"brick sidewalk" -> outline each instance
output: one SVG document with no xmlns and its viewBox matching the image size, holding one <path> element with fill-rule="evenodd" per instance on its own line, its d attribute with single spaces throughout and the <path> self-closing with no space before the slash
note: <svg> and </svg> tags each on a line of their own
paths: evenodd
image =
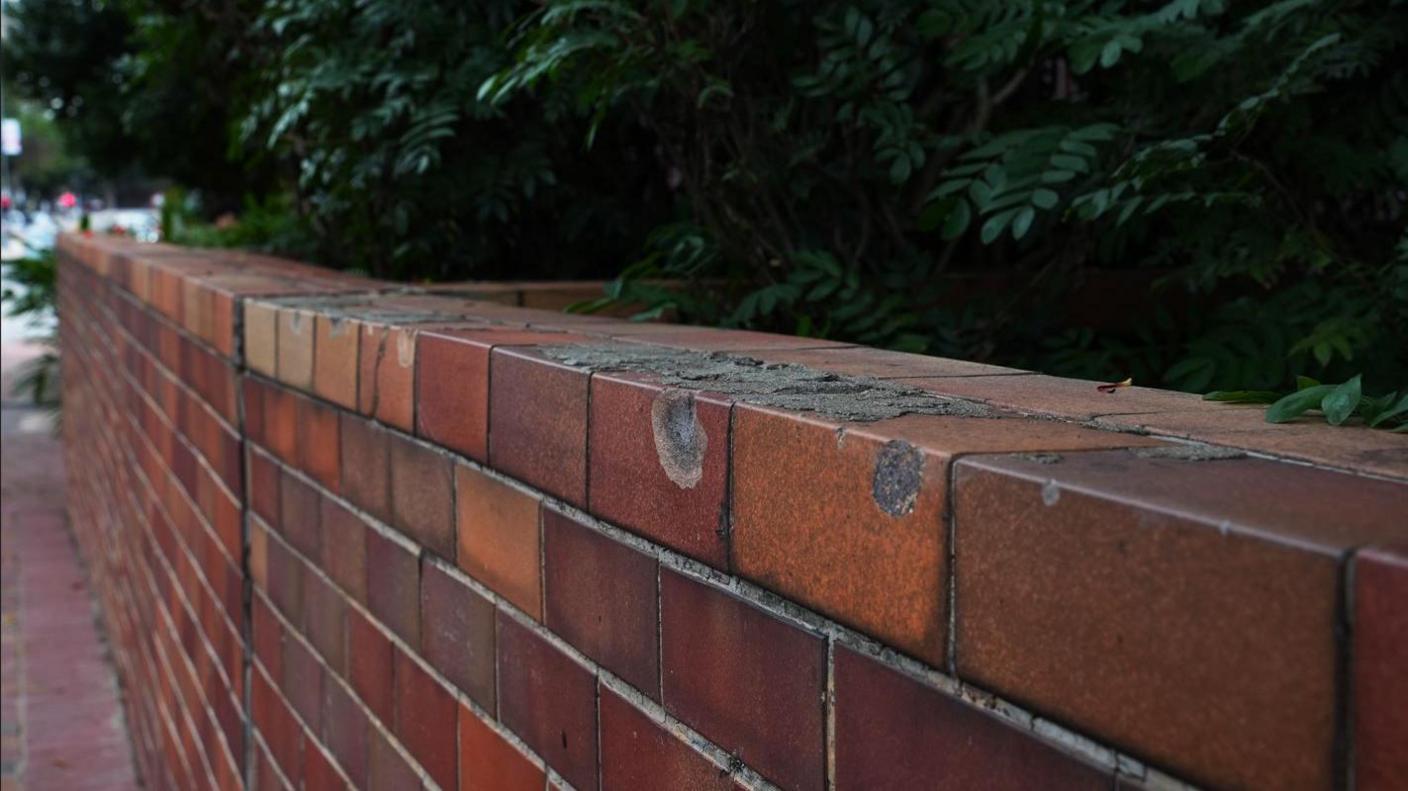
<svg viewBox="0 0 1408 791">
<path fill-rule="evenodd" d="M 6 395 L 3 408 L 2 492 L 0 496 L 0 537 L 3 561 L 0 603 L 3 607 L 3 758 L 0 764 L 0 786 L 4 791 L 62 789 L 122 789 L 138 787 L 114 674 L 96 620 L 93 602 L 66 520 L 64 508 L 64 473 L 60 445 L 50 432 L 46 414 Z M 13 365 L 33 353 L 33 348 L 5 345 L 1 364 L 8 380 Z"/>
</svg>

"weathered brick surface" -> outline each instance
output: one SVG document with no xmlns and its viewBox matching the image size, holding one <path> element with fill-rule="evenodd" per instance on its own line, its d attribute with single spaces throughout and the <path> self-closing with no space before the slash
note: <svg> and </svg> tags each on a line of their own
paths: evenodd
<svg viewBox="0 0 1408 791">
<path fill-rule="evenodd" d="M 1408 440 L 1359 428 L 1264 424 L 1258 413 L 1140 387 L 1102 395 L 1093 383 L 808 339 L 554 313 L 580 285 L 464 284 L 393 294 L 385 284 L 264 256 L 65 235 L 58 245 L 71 520 L 94 573 L 143 776 L 153 788 L 723 788 L 1166 787 L 1170 780 L 1233 787 L 1393 789 L 1404 785 L 1405 544 L 1408 533 Z M 655 370 L 592 370 L 553 359 L 546 349 L 584 343 L 745 354 L 758 375 L 791 364 L 829 373 L 828 387 L 863 389 L 847 376 L 887 380 L 930 393 L 937 412 L 859 423 L 769 404 L 717 378 L 668 377 Z M 1262 457 L 1212 461 L 1207 446 L 1169 444 L 1161 436 L 1254 450 Z"/>
</svg>

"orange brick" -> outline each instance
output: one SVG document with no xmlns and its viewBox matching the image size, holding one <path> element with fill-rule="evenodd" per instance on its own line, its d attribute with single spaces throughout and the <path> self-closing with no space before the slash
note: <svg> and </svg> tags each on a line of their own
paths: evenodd
<svg viewBox="0 0 1408 791">
<path fill-rule="evenodd" d="M 539 501 L 532 496 L 464 465 L 455 467 L 459 567 L 537 619 L 542 618 Z"/>
</svg>

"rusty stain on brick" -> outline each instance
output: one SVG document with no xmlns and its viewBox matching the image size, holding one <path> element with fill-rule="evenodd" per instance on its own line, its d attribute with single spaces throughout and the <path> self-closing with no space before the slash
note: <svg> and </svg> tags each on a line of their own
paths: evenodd
<svg viewBox="0 0 1408 791">
<path fill-rule="evenodd" d="M 1245 458 L 1247 453 L 1236 449 L 1200 444 L 1176 444 L 1133 449 L 1129 451 L 1139 458 L 1150 459 L 1171 459 L 1185 461 L 1209 461 Z"/>
<path fill-rule="evenodd" d="M 922 481 L 924 456 L 915 446 L 901 440 L 892 440 L 884 445 L 879 454 L 875 467 L 872 484 L 872 496 L 878 506 L 890 516 L 899 517 L 907 515 L 913 511 Z"/>
<path fill-rule="evenodd" d="M 1060 488 L 1058 483 L 1053 479 L 1046 482 L 1043 486 L 1041 492 L 1042 501 L 1047 506 L 1053 506 L 1060 500 Z"/>
<path fill-rule="evenodd" d="M 670 480 L 682 489 L 693 489 L 700 481 L 703 474 L 703 464 L 708 445 L 708 437 L 699 421 L 693 392 L 667 388 L 652 401 L 651 414 L 654 442 L 660 463 Z"/>
<path fill-rule="evenodd" d="M 817 413 L 833 420 L 848 422 L 870 422 L 911 414 L 979 417 L 1000 417 L 996 411 L 982 404 L 939 396 L 923 390 L 868 377 L 846 376 L 793 364 L 767 363 L 749 357 L 718 352 L 711 353 L 638 344 L 579 344 L 541 347 L 541 352 L 559 363 L 592 370 L 652 373 L 668 386 L 714 392 L 735 397 L 750 404 Z"/>
</svg>

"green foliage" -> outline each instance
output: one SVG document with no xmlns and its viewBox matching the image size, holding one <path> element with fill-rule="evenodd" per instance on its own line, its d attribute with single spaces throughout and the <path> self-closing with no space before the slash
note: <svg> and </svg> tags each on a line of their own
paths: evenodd
<svg viewBox="0 0 1408 791">
<path fill-rule="evenodd" d="M 1212 391 L 1203 396 L 1206 400 L 1246 404 L 1270 404 L 1266 411 L 1266 422 L 1281 423 L 1293 420 L 1311 410 L 1319 410 L 1329 424 L 1339 426 L 1356 416 L 1368 427 L 1388 429 L 1397 432 L 1408 431 L 1408 390 L 1376 396 L 1365 395 L 1362 390 L 1362 375 L 1357 375 L 1340 384 L 1322 384 L 1313 378 L 1299 377 L 1297 390 L 1284 395 L 1275 391 Z"/>
<path fill-rule="evenodd" d="M 135 143 L 201 196 L 201 219 L 245 206 L 237 230 L 190 224 L 186 240 L 307 250 L 328 263 L 411 279 L 617 275 L 605 299 L 646 305 L 645 316 L 790 332 L 1032 367 L 1054 373 L 1203 390 L 1276 390 L 1301 375 L 1342 382 L 1361 372 L 1370 391 L 1408 383 L 1408 254 L 1403 185 L 1408 182 L 1408 71 L 1408 4 L 1294 0 L 1235 4 L 1220 0 L 908 0 L 705 2 L 701 0 L 247 0 L 221 6 L 129 0 L 102 69 L 57 59 L 56 49 L 25 45 L 27 75 L 44 52 L 87 97 L 93 74 L 118 73 L 122 130 L 151 132 Z M 212 160 L 210 145 L 253 175 L 231 182 L 184 166 Z M 112 24 L 111 6 L 74 4 L 83 25 Z M 1102 289 L 1101 282 L 1137 271 L 1152 273 L 1137 290 Z"/>
<path fill-rule="evenodd" d="M 4 267 L 7 284 L 0 293 L 0 302 L 4 303 L 7 316 L 41 322 L 53 322 L 56 302 L 56 261 L 52 251 L 45 251 L 29 257 L 5 262 Z M 45 351 L 21 364 L 15 375 L 15 389 L 18 393 L 27 394 L 35 404 L 56 404 L 58 393 L 59 359 L 57 345 L 54 338 L 41 338 L 39 342 L 45 347 Z"/>
</svg>

